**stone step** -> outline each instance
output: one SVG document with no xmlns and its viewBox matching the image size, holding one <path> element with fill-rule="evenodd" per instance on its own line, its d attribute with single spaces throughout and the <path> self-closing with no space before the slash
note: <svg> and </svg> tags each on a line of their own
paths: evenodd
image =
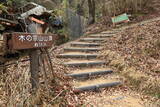
<svg viewBox="0 0 160 107">
<path fill-rule="evenodd" d="M 101 32 L 101 34 L 115 34 L 119 32 L 117 31 L 103 31 L 105 32 Z"/>
<path fill-rule="evenodd" d="M 97 78 L 89 80 L 82 81 L 78 81 L 78 80 L 73 81 L 72 85 L 74 86 L 76 92 L 77 91 L 95 91 L 100 88 L 105 88 L 115 86 L 122 84 L 122 83 L 118 81 L 120 80 L 115 77 L 113 78 L 107 77 L 109 78 L 103 77 L 100 78 Z"/>
<path fill-rule="evenodd" d="M 96 57 L 101 55 L 95 54 L 90 54 L 79 52 L 68 52 L 70 53 L 66 53 L 57 55 L 58 58 L 85 58 L 89 59 L 94 58 L 98 58 Z"/>
<path fill-rule="evenodd" d="M 105 38 L 81 38 L 80 41 L 89 41 L 96 42 L 100 42 L 105 40 Z"/>
<path fill-rule="evenodd" d="M 99 70 L 95 71 L 97 70 L 93 71 L 90 71 L 90 70 L 87 72 L 82 72 L 84 71 L 77 73 L 76 72 L 72 74 L 67 74 L 67 76 L 69 76 L 73 78 L 80 78 L 82 77 L 89 78 L 90 76 L 103 75 L 109 74 L 114 72 L 111 70 L 106 70 L 108 69 L 104 70 Z"/>
<path fill-rule="evenodd" d="M 80 47 L 86 46 L 91 47 L 100 46 L 100 44 L 98 43 L 94 43 L 82 42 L 73 42 L 72 41 L 71 46 L 75 46 L 73 47 L 78 46 L 82 46 Z"/>
<path fill-rule="evenodd" d="M 99 51 L 103 49 L 101 48 L 80 48 L 76 47 L 78 48 L 74 47 L 70 47 L 68 48 L 64 48 L 65 51 L 75 51 L 86 52 L 95 51 Z"/>
<path fill-rule="evenodd" d="M 77 61 L 79 60 L 76 61 L 72 60 L 74 61 L 65 62 L 64 65 L 74 67 L 72 66 L 76 67 L 89 66 L 91 66 L 102 65 L 106 63 L 105 61 L 95 60 L 89 61 L 91 60 L 83 60 Z"/>
<path fill-rule="evenodd" d="M 77 87 L 74 89 L 74 92 L 78 92 L 91 91 L 96 91 L 100 89 L 101 88 L 107 88 L 115 86 L 122 85 L 122 83 L 120 82 L 110 82 L 112 83 L 108 83 L 98 84 L 85 86 Z"/>
<path fill-rule="evenodd" d="M 94 38 L 102 38 L 107 39 L 105 38 L 112 37 L 114 35 L 112 34 L 97 34 L 93 35 L 89 35 L 89 37 Z"/>
</svg>

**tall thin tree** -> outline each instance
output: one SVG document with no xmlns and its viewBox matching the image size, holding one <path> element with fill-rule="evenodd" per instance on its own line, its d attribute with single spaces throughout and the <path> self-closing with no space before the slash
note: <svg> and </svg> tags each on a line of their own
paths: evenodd
<svg viewBox="0 0 160 107">
<path fill-rule="evenodd" d="M 88 23 L 90 25 L 94 23 L 95 23 L 95 0 L 88 0 L 89 16 Z"/>
</svg>

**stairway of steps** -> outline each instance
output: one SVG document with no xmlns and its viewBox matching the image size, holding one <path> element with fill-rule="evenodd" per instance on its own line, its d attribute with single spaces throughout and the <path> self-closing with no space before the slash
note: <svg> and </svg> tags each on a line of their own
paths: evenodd
<svg viewBox="0 0 160 107">
<path fill-rule="evenodd" d="M 114 77 L 114 71 L 111 69 L 106 67 L 106 61 L 101 60 L 96 57 L 101 56 L 98 52 L 102 50 L 103 49 L 102 47 L 103 43 L 106 39 L 116 33 L 112 32 L 104 32 L 101 34 L 97 34 L 86 36 L 84 38 L 84 36 L 77 41 L 74 41 L 69 44 L 70 45 L 64 48 L 64 52 L 57 55 L 57 58 L 60 58 L 64 60 L 64 65 L 75 69 L 75 70 L 69 72 L 65 75 L 73 78 L 73 86 L 75 90 L 75 92 L 88 91 L 96 91 L 97 89 L 111 87 L 119 85 L 123 84 L 122 83 L 119 79 L 115 78 L 111 78 L 109 77 Z"/>
</svg>

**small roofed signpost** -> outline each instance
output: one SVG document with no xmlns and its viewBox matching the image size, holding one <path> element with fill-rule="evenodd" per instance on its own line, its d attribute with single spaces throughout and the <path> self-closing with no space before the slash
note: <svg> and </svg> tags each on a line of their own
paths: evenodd
<svg viewBox="0 0 160 107">
<path fill-rule="evenodd" d="M 31 81 L 33 91 L 31 92 L 36 93 L 39 86 L 39 65 L 40 67 L 39 61 L 40 53 L 40 49 L 45 48 L 45 49 L 48 48 L 52 47 L 53 43 L 53 42 L 57 37 L 56 35 L 50 34 L 43 34 L 41 24 L 36 23 L 34 22 L 30 22 L 32 23 L 28 24 L 27 28 L 26 28 L 28 32 L 26 33 L 22 32 L 18 32 L 8 33 L 4 34 L 4 36 L 6 40 L 7 47 L 8 49 L 13 51 L 22 50 L 28 50 L 25 52 L 29 52 L 30 62 Z"/>
<path fill-rule="evenodd" d="M 3 15 L 5 16 L 3 20 L 3 18 L 0 18 L 1 22 L 5 24 L 6 28 L 6 31 L 4 32 L 8 31 L 8 33 L 3 34 L 3 44 L 5 49 L 3 49 L 7 54 L 10 53 L 19 53 L 17 54 L 24 53 L 24 52 L 29 55 L 30 59 L 30 63 L 31 81 L 33 91 L 30 92 L 36 93 L 36 91 L 39 87 L 39 74 L 40 68 L 39 70 L 40 64 L 40 58 L 38 57 L 42 56 L 42 55 L 45 51 L 48 57 L 49 57 L 48 53 L 47 48 L 52 47 L 53 41 L 58 36 L 51 34 L 44 34 L 44 32 L 47 33 L 51 27 L 52 25 L 50 18 L 50 16 L 52 20 L 52 10 L 46 10 L 48 9 L 44 7 L 33 2 L 28 2 L 27 4 L 22 7 L 17 7 L 12 9 L 17 10 L 17 11 L 5 14 Z M 50 58 L 46 59 L 49 60 L 49 59 Z M 18 12 L 18 16 L 17 14 Z"/>
</svg>

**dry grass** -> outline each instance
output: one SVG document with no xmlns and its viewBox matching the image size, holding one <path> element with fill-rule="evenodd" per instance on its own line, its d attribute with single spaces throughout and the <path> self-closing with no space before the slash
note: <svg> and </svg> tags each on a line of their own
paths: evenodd
<svg viewBox="0 0 160 107">
<path fill-rule="evenodd" d="M 7 69 L 5 73 L 1 74 L 1 102 L 2 104 L 0 105 L 7 106 L 5 105 L 10 106 L 12 107 L 17 105 L 22 106 L 24 105 L 24 102 L 28 102 L 27 100 L 32 96 L 28 93 L 30 93 L 31 85 L 30 86 L 30 81 L 29 77 L 30 79 L 29 69 L 22 69 L 24 68 L 19 66 L 21 65 L 16 65 L 18 66 L 12 66 L 12 67 Z M 19 69 L 14 69 L 17 68 Z M 28 105 L 27 103 L 26 105 Z"/>
<path fill-rule="evenodd" d="M 64 78 L 64 73 L 69 70 L 68 69 L 68 68 L 63 66 L 59 63 L 54 63 L 57 61 L 54 57 L 53 65 L 54 73 L 51 71 L 50 66 L 49 67 L 46 59 L 45 64 L 45 71 L 41 66 L 39 74 L 40 78 L 39 90 L 35 93 L 33 93 L 30 82 L 30 77 L 31 77 L 29 69 L 29 62 L 18 63 L 17 65 L 12 65 L 7 68 L 3 74 L 1 71 L 0 80 L 0 104 L 1 106 L 16 107 L 18 106 L 23 107 L 31 107 L 37 105 L 39 105 L 45 107 L 58 106 L 77 105 L 75 99 L 76 99 L 76 95 L 74 95 L 71 87 L 69 84 L 69 78 L 65 77 Z"/>
</svg>

